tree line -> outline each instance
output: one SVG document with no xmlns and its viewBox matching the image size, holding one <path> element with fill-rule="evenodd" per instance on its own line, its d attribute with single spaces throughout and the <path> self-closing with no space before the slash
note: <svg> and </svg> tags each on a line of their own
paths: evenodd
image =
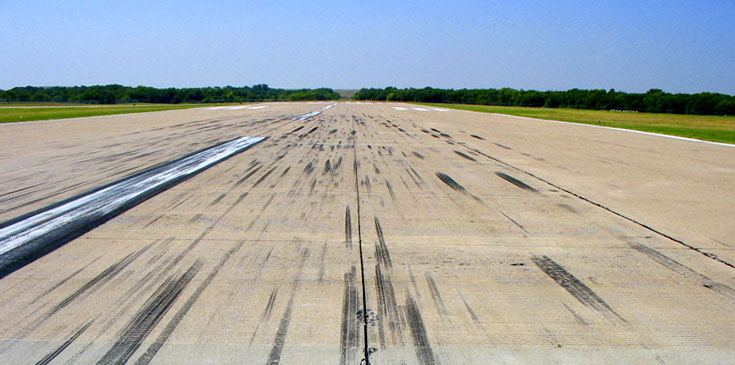
<svg viewBox="0 0 735 365">
<path fill-rule="evenodd" d="M 288 101 L 311 100 L 332 100 L 339 99 L 340 95 L 329 88 L 307 89 L 287 89 L 271 88 L 266 84 L 238 87 L 229 86 L 221 87 L 181 88 L 165 88 L 161 89 L 143 86 L 133 87 L 112 84 L 105 85 L 63 87 L 59 86 L 49 87 L 37 87 L 31 86 L 17 87 L 4 91 L 0 90 L 0 102 L 66 102 L 100 104 L 133 103 L 209 103 L 255 101 Z"/>
<path fill-rule="evenodd" d="M 735 115 L 735 96 L 725 94 L 705 92 L 695 94 L 669 93 L 659 89 L 652 89 L 644 93 L 629 93 L 610 90 L 595 90 L 573 89 L 565 91 L 552 91 L 518 90 L 509 88 L 495 89 L 440 89 L 427 87 L 422 89 L 398 89 L 394 87 L 388 87 L 384 89 L 374 88 L 363 88 L 352 98 L 358 100 L 373 100 L 419 102 L 475 104 L 490 105 L 543 107 L 552 108 L 569 108 L 607 110 L 617 110 L 664 113 L 709 115 Z"/>
</svg>

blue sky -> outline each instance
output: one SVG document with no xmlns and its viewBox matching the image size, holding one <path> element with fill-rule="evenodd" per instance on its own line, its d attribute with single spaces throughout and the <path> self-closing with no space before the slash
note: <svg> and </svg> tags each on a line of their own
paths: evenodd
<svg viewBox="0 0 735 365">
<path fill-rule="evenodd" d="M 0 1 L 0 90 L 23 85 L 82 85 L 116 83 L 135 86 L 176 87 L 268 84 L 274 87 L 296 88 L 325 86 L 335 88 L 384 87 L 503 88 L 562 90 L 573 88 L 601 88 L 639 93 L 655 87 L 676 93 L 710 91 L 735 94 L 735 1 L 613 1 L 602 3 L 586 1 L 363 1 L 359 2 L 257 1 L 119 1 Z"/>
</svg>

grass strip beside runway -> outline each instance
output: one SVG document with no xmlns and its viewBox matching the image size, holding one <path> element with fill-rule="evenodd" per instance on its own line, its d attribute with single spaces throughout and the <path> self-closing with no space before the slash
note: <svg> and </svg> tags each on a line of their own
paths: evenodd
<svg viewBox="0 0 735 365">
<path fill-rule="evenodd" d="M 173 105 L 162 105 L 158 104 L 150 105 L 138 105 L 126 104 L 124 105 L 84 106 L 50 106 L 28 107 L 6 108 L 0 108 L 0 123 L 22 122 L 40 120 L 63 119 L 71 118 L 123 114 L 149 112 L 171 110 L 186 109 L 207 106 L 212 106 L 212 104 L 201 105 L 197 104 Z"/>
<path fill-rule="evenodd" d="M 712 116 L 627 112 L 557 108 L 517 107 L 453 104 L 425 103 L 417 103 L 422 105 L 490 113 L 495 113 L 534 118 L 587 124 L 665 134 L 717 142 L 735 143 L 735 116 Z"/>
</svg>

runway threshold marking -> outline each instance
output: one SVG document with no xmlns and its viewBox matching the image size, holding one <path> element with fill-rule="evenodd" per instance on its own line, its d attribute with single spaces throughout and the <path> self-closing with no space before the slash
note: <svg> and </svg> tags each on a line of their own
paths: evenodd
<svg viewBox="0 0 735 365">
<path fill-rule="evenodd" d="M 10 221 L 0 225 L 0 278 L 7 275 L 125 211 L 196 174 L 265 140 L 268 137 L 239 137 L 149 169 L 92 191 Z"/>
<path fill-rule="evenodd" d="M 315 111 L 302 115 L 291 119 L 293 120 L 305 120 L 317 115 L 318 115 L 322 112 L 320 111 Z"/>
</svg>

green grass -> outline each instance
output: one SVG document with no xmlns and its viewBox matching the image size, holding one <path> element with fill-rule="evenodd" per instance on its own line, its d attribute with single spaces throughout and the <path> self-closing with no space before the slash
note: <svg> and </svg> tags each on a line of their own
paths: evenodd
<svg viewBox="0 0 735 365">
<path fill-rule="evenodd" d="M 718 142 L 735 143 L 735 117 L 687 115 L 673 114 L 621 112 L 576 109 L 492 106 L 479 105 L 419 103 L 423 105 L 491 113 L 496 113 L 550 120 L 554 120 L 621 128 L 679 136 Z"/>
<path fill-rule="evenodd" d="M 209 104 L 205 105 L 197 104 L 170 105 L 154 104 L 140 104 L 134 105 L 130 104 L 108 105 L 80 105 L 48 106 L 36 104 L 32 105 L 13 107 L 4 107 L 0 108 L 0 123 L 22 122 L 38 120 L 61 119 L 83 117 L 148 112 L 184 109 L 208 106 L 221 105 L 219 104 Z"/>
</svg>

